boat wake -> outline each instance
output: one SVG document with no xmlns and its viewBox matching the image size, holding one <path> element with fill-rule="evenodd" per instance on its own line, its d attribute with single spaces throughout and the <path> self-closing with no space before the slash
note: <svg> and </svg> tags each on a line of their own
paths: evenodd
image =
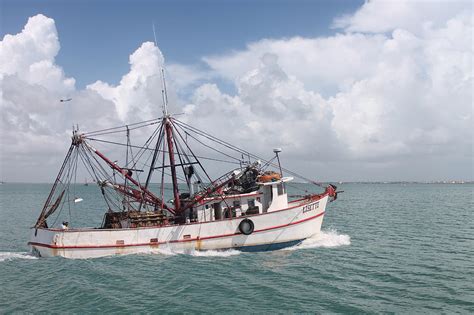
<svg viewBox="0 0 474 315">
<path fill-rule="evenodd" d="M 232 249 L 226 250 L 207 250 L 203 251 L 193 250 L 176 250 L 166 247 L 162 247 L 153 253 L 155 253 L 169 256 L 180 255 L 187 255 L 197 257 L 228 257 L 238 255 L 242 253 L 237 250 Z"/>
<path fill-rule="evenodd" d="M 330 248 L 350 245 L 351 243 L 350 236 L 345 234 L 340 234 L 334 229 L 322 231 L 316 236 L 312 238 L 308 238 L 298 245 L 286 248 L 281 250 L 294 250 L 318 248 L 322 247 L 325 248 Z M 155 253 L 171 256 L 176 255 L 187 255 L 197 257 L 228 257 L 238 255 L 242 253 L 241 251 L 233 249 L 223 250 L 208 250 L 204 251 L 192 250 L 175 250 L 169 247 L 160 247 Z"/>
<path fill-rule="evenodd" d="M 237 250 L 230 249 L 228 250 L 215 250 L 199 251 L 195 251 L 190 253 L 190 255 L 198 257 L 228 257 L 237 255 L 241 254 L 241 252 Z"/>
<path fill-rule="evenodd" d="M 0 262 L 12 260 L 17 259 L 38 259 L 37 257 L 33 255 L 29 252 L 0 252 Z"/>
<path fill-rule="evenodd" d="M 338 233 L 337 230 L 329 230 L 325 231 L 322 231 L 316 236 L 305 240 L 298 245 L 290 247 L 284 250 L 290 250 L 309 249 L 322 247 L 325 248 L 330 248 L 350 245 L 351 243 L 349 235 L 341 234 Z"/>
</svg>

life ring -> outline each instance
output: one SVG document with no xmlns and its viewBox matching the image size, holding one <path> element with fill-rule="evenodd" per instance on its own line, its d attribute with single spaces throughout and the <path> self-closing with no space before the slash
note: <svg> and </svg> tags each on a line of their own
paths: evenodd
<svg viewBox="0 0 474 315">
<path fill-rule="evenodd" d="M 254 222 L 247 218 L 240 222 L 239 227 L 238 227 L 240 232 L 245 235 L 250 235 L 254 230 Z"/>
</svg>

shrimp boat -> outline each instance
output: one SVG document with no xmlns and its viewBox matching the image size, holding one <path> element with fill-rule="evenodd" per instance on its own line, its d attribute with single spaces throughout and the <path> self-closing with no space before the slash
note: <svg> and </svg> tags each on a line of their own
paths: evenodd
<svg viewBox="0 0 474 315">
<path fill-rule="evenodd" d="M 242 251 L 260 251 L 275 250 L 295 245 L 319 233 L 328 201 L 337 199 L 336 186 L 319 184 L 282 167 L 280 163 L 280 149 L 274 149 L 275 156 L 268 160 L 246 151 L 196 128 L 168 113 L 165 105 L 162 117 L 138 123 L 98 131 L 81 133 L 78 128 L 74 128 L 70 147 L 40 214 L 32 230 L 29 246 L 34 254 L 43 257 L 60 256 L 68 258 L 90 258 L 121 254 L 154 253 L 163 249 L 175 251 L 199 251 L 236 249 Z M 80 202 L 88 196 L 79 196 L 82 184 L 74 182 L 76 177 L 87 176 L 93 178 L 93 184 L 97 186 L 97 200 L 83 207 Z M 306 192 L 302 195 L 288 196 L 287 187 L 295 177 L 319 186 L 320 192 Z M 102 222 L 96 227 L 79 227 L 80 220 L 76 222 L 76 211 L 90 218 L 99 211 Z M 138 139 L 142 145 L 132 145 L 132 139 Z M 98 145 L 110 147 L 99 150 Z M 204 155 L 203 151 L 210 151 L 210 155 Z M 60 225 L 63 219 L 70 220 Z M 228 168 L 222 172 L 223 164 Z M 92 190 L 90 186 L 81 190 Z"/>
</svg>

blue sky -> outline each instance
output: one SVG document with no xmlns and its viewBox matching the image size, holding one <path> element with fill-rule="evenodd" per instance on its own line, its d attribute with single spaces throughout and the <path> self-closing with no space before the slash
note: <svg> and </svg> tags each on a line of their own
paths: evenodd
<svg viewBox="0 0 474 315">
<path fill-rule="evenodd" d="M 1 0 L 2 8 L 1 36 L 19 33 L 29 17 L 41 13 L 55 20 L 61 44 L 61 48 L 56 61 L 65 69 L 66 74 L 75 78 L 77 87 L 81 88 L 99 79 L 111 83 L 117 83 L 128 68 L 128 57 L 144 41 L 153 40 L 152 23 L 155 23 L 158 43 L 168 62 L 187 64 L 198 63 L 202 56 L 223 53 L 234 50 L 244 49 L 247 43 L 267 38 L 276 38 L 297 36 L 312 37 L 332 34 L 336 31 L 330 27 L 335 17 L 352 12 L 364 2 L 360 0 L 325 0 L 315 1 L 301 0 L 219 1 L 215 0 L 195 1 L 185 0 L 171 1 L 106 1 L 86 1 Z"/>
</svg>

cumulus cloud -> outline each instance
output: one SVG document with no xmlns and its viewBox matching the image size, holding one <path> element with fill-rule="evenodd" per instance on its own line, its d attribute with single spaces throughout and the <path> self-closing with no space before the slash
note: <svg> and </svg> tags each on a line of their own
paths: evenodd
<svg viewBox="0 0 474 315">
<path fill-rule="evenodd" d="M 187 114 L 182 118 L 191 124 L 264 156 L 270 155 L 272 147 L 282 147 L 288 167 L 321 179 L 434 179 L 446 176 L 472 178 L 473 111 L 472 92 L 473 77 L 472 10 L 465 2 L 453 3 L 395 2 L 369 1 L 352 14 L 335 19 L 333 26 L 339 29 L 335 35 L 313 38 L 264 39 L 249 44 L 245 49 L 222 55 L 203 56 L 202 60 L 207 69 L 200 65 L 168 65 L 170 112 Z M 74 82 L 55 61 L 60 46 L 54 21 L 40 14 L 29 19 L 24 29 L 16 35 L 6 35 L 0 44 L 1 111 L 2 176 L 28 181 L 28 173 L 34 174 L 36 165 L 42 165 L 45 171 L 37 177 L 49 181 L 56 168 L 44 166 L 49 164 L 57 166 L 58 160 L 51 157 L 61 155 L 67 145 L 72 123 L 79 123 L 86 129 L 96 129 L 160 116 L 162 101 L 161 67 L 165 64 L 160 49 L 147 41 L 129 56 L 130 69 L 116 85 L 96 80 L 83 90 L 75 90 Z M 235 93 L 223 92 L 222 83 L 235 85 Z M 23 168 L 25 175 L 15 175 L 11 170 Z M 73 102 L 59 103 L 59 98 L 72 97 Z"/>
<path fill-rule="evenodd" d="M 457 176 L 472 176 L 472 109 L 473 50 L 472 45 L 472 12 L 469 4 L 462 2 L 448 7 L 447 3 L 394 2 L 373 1 L 365 3 L 356 13 L 336 20 L 335 25 L 344 28 L 344 32 L 329 37 L 311 38 L 267 39 L 249 44 L 246 49 L 219 56 L 208 56 L 203 59 L 214 72 L 235 83 L 239 93 L 231 100 L 259 108 L 252 111 L 254 119 L 261 122 L 261 131 L 277 126 L 276 130 L 286 130 L 278 122 L 285 122 L 293 128 L 299 128 L 302 121 L 318 116 L 329 122 L 326 126 L 316 119 L 314 124 L 306 126 L 304 133 L 289 138 L 290 144 L 305 143 L 309 145 L 297 147 L 302 155 L 325 159 L 329 155 L 344 159 L 348 164 L 358 160 L 359 170 L 369 165 L 385 165 L 393 171 L 409 165 L 409 159 L 429 159 L 445 157 L 445 163 L 438 168 L 450 168 L 449 164 L 456 161 L 464 165 L 465 172 Z M 279 71 L 262 71 L 260 64 L 263 56 L 269 53 L 278 57 Z M 328 139 L 336 139 L 336 143 L 325 156 L 314 150 Z M 207 99 L 201 95 L 193 104 L 195 110 L 210 105 L 196 105 Z M 267 134 L 283 142 L 285 131 Z M 428 179 L 433 170 L 431 166 L 424 169 L 424 174 Z M 285 81 L 289 88 L 274 84 L 275 80 Z M 292 93 L 312 96 L 296 99 L 291 97 Z M 210 93 L 215 99 L 218 92 L 213 89 Z M 284 96 L 288 101 L 288 106 L 282 106 Z M 325 129 L 326 138 L 321 137 L 321 128 Z M 305 118 L 293 117 L 300 112 Z M 289 145 L 292 150 L 297 148 Z"/>
<path fill-rule="evenodd" d="M 162 99 L 161 69 L 163 68 L 164 59 L 160 50 L 151 42 L 144 42 L 130 57 L 130 70 L 127 74 L 123 76 L 118 86 L 112 86 L 99 80 L 86 88 L 97 92 L 104 98 L 114 102 L 119 116 L 122 120 L 132 121 L 139 119 L 145 120 L 151 117 L 157 117 Z"/>
<path fill-rule="evenodd" d="M 74 78 L 67 77 L 62 67 L 56 64 L 56 57 L 60 49 L 60 45 L 54 20 L 43 15 L 39 14 L 30 18 L 21 32 L 14 35 L 7 34 L 0 43 L 0 83 L 1 119 L 0 123 L 1 161 L 1 177 L 18 181 L 51 181 L 69 144 L 73 125 L 79 124 L 82 131 L 90 131 L 160 117 L 162 110 L 162 87 L 161 70 L 165 61 L 161 52 L 153 43 L 145 42 L 130 55 L 130 69 L 116 86 L 100 81 L 92 83 L 82 90 L 76 90 Z M 167 93 L 170 101 L 170 111 L 177 112 L 178 101 L 176 94 L 172 90 Z M 137 138 L 146 137 L 136 130 L 133 135 Z M 60 99 L 72 98 L 71 102 L 61 102 Z"/>
<path fill-rule="evenodd" d="M 471 27 L 469 20 L 459 19 L 460 28 L 455 27 L 449 22 L 442 28 L 429 31 L 423 38 L 401 29 L 396 29 L 384 42 L 378 51 L 381 56 L 373 73 L 368 77 L 353 84 L 351 88 L 338 94 L 329 100 L 334 110 L 333 126 L 340 139 L 346 143 L 354 154 L 375 156 L 387 154 L 393 156 L 401 154 L 422 153 L 428 154 L 433 153 L 442 154 L 441 150 L 460 148 L 472 144 L 472 135 L 469 127 L 472 123 L 472 51 L 461 41 L 454 39 Z"/>
<path fill-rule="evenodd" d="M 198 65 L 190 65 L 178 64 L 174 63 L 172 64 L 167 64 L 166 69 L 170 80 L 168 82 L 177 93 L 182 93 L 184 97 L 188 96 L 189 91 L 197 87 L 205 82 L 210 80 L 214 77 L 213 73 L 205 69 Z"/>
<path fill-rule="evenodd" d="M 234 81 L 258 66 L 261 56 L 267 53 L 278 55 L 280 65 L 285 73 L 295 77 L 303 83 L 307 89 L 319 92 L 326 96 L 332 95 L 344 86 L 349 86 L 355 81 L 366 77 L 374 70 L 375 64 L 366 61 L 379 59 L 377 50 L 386 38 L 380 35 L 369 36 L 362 34 L 336 34 L 335 36 L 316 38 L 309 38 L 295 37 L 287 39 L 267 39 L 249 44 L 246 50 L 234 52 L 228 55 L 214 56 L 208 56 L 203 58 L 213 71 L 230 81 Z"/>
<path fill-rule="evenodd" d="M 55 58 L 60 48 L 58 37 L 54 21 L 41 14 L 30 18 L 21 33 L 14 35 L 7 34 L 0 43 L 0 72 L 2 76 L 9 75 L 15 75 L 29 84 L 36 84 L 55 91 L 62 93 L 68 92 L 74 89 L 75 80 L 71 78 L 66 78 L 61 67 L 55 65 Z"/>
<path fill-rule="evenodd" d="M 288 149 L 288 153 L 295 152 L 304 153 L 309 144 L 308 139 L 309 134 L 315 138 L 320 137 L 326 140 L 317 146 L 313 146 L 313 151 L 316 155 L 325 156 L 324 150 L 332 141 L 327 141 L 331 113 L 327 104 L 319 94 L 305 90 L 302 83 L 293 77 L 289 77 L 281 68 L 276 55 L 267 53 L 262 56 L 257 67 L 236 81 L 238 95 L 231 96 L 221 92 L 215 84 L 205 84 L 198 88 L 192 96 L 192 103 L 187 105 L 185 111 L 192 123 L 204 129 L 218 131 L 227 131 L 226 135 L 243 147 L 250 145 L 261 154 L 271 153 L 272 146 L 283 146 Z"/>
<path fill-rule="evenodd" d="M 85 127 L 96 128 L 118 122 L 114 103 L 105 99 L 94 91 L 79 91 L 75 89 L 75 79 L 66 76 L 62 68 L 54 62 L 60 47 L 54 20 L 40 14 L 30 18 L 21 32 L 15 35 L 6 35 L 0 43 L 0 108 L 1 112 L 0 131 L 1 177 L 18 181 L 49 181 L 53 179 L 58 164 L 68 146 L 73 124 L 81 123 Z M 73 102 L 59 102 L 66 97 L 73 97 Z"/>
<path fill-rule="evenodd" d="M 2 117 L 0 139 L 2 147 L 2 172 L 13 166 L 17 166 L 16 160 L 31 165 L 35 164 L 35 160 L 27 157 L 33 155 L 38 156 L 38 160 L 47 155 L 45 148 L 50 148 L 53 153 L 57 147 L 53 129 L 49 122 L 60 121 L 58 116 L 59 110 L 58 98 L 61 94 L 71 92 L 74 88 L 74 79 L 66 78 L 62 69 L 54 64 L 54 59 L 60 47 L 53 20 L 41 15 L 29 19 L 22 32 L 16 35 L 6 35 L 0 43 L 0 84 L 2 88 L 0 96 Z"/>
<path fill-rule="evenodd" d="M 472 9 L 472 4 L 468 1 L 418 1 L 402 0 L 396 1 L 377 0 L 373 1 L 366 1 L 354 14 L 350 14 L 334 19 L 333 28 L 343 28 L 349 32 L 356 32 L 379 33 L 390 32 L 396 29 L 403 29 L 413 33 L 423 33 L 426 29 L 443 27 L 447 21 L 456 16 L 469 14 Z"/>
</svg>

